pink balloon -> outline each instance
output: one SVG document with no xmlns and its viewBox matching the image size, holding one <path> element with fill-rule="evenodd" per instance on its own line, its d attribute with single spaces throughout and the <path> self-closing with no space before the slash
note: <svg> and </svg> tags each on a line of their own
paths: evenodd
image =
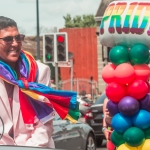
<svg viewBox="0 0 150 150">
<path fill-rule="evenodd" d="M 103 80 L 107 83 L 111 83 L 111 82 L 115 81 L 114 73 L 116 66 L 113 64 L 109 64 L 105 66 L 102 70 L 102 76 Z"/>
<path fill-rule="evenodd" d="M 133 97 L 138 100 L 143 98 L 148 92 L 148 86 L 146 82 L 142 80 L 137 79 L 135 80 L 127 86 L 127 95 Z"/>
<path fill-rule="evenodd" d="M 136 77 L 136 79 L 140 79 L 146 81 L 149 79 L 150 75 L 150 69 L 148 65 L 146 64 L 142 64 L 140 65 L 134 65 L 133 67 L 135 71 Z"/>
<path fill-rule="evenodd" d="M 128 63 L 123 63 L 119 65 L 118 64 L 117 68 L 116 68 L 114 73 L 116 81 L 122 84 L 128 84 L 134 80 L 135 78 L 135 73 L 134 69 L 132 65 Z"/>
<path fill-rule="evenodd" d="M 117 103 L 124 97 L 126 96 L 126 85 L 123 85 L 116 82 L 112 82 L 108 84 L 106 88 L 106 94 L 108 98 L 109 99 L 114 102 Z"/>
</svg>

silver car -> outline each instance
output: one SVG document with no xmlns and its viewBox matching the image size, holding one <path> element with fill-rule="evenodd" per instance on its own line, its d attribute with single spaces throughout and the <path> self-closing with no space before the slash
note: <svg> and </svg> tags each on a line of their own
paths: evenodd
<svg viewBox="0 0 150 150">
<path fill-rule="evenodd" d="M 53 136 L 52 134 L 55 143 L 55 147 L 59 149 L 72 150 L 96 150 L 96 142 L 94 132 L 92 128 L 87 124 L 79 122 L 78 122 L 75 124 L 74 124 L 67 120 L 61 120 L 59 116 L 56 115 L 53 122 L 54 129 Z"/>
</svg>

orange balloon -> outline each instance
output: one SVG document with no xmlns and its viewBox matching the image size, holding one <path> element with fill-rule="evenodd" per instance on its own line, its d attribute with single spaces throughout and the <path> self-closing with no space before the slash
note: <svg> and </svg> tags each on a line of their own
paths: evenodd
<svg viewBox="0 0 150 150">
<path fill-rule="evenodd" d="M 133 67 L 135 71 L 136 77 L 136 79 L 140 79 L 146 81 L 149 79 L 150 75 L 150 70 L 149 66 L 145 64 L 140 64 L 142 65 L 134 65 Z"/>
<path fill-rule="evenodd" d="M 116 67 L 116 68 L 114 73 L 116 81 L 122 84 L 128 84 L 134 80 L 135 78 L 135 71 L 132 65 L 128 63 L 123 63 L 119 65 Z"/>
<path fill-rule="evenodd" d="M 111 83 L 111 82 L 115 81 L 114 73 L 116 66 L 113 64 L 109 64 L 105 66 L 102 70 L 102 76 L 103 80 L 107 83 Z"/>
</svg>

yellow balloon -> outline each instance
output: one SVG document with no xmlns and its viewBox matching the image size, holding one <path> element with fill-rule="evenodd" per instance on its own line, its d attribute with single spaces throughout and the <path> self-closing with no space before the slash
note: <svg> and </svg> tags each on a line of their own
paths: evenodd
<svg viewBox="0 0 150 150">
<path fill-rule="evenodd" d="M 150 139 L 146 139 L 139 147 L 138 145 L 138 150 L 150 150 Z"/>
<path fill-rule="evenodd" d="M 120 145 L 117 149 L 118 150 L 138 150 L 138 148 L 136 147 L 132 147 L 126 144 L 124 144 Z"/>
</svg>

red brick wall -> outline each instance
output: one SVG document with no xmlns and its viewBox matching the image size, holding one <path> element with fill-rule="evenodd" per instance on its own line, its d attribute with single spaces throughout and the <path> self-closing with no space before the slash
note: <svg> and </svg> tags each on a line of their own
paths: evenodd
<svg viewBox="0 0 150 150">
<path fill-rule="evenodd" d="M 66 28 L 58 30 L 61 32 L 67 32 L 68 34 L 68 50 L 74 54 L 74 78 L 83 78 L 90 79 L 90 76 L 93 76 L 93 79 L 97 81 L 98 81 L 98 77 L 97 54 L 97 43 L 96 28 Z M 70 68 L 64 68 L 62 67 L 60 68 L 62 80 L 70 79 Z"/>
</svg>

